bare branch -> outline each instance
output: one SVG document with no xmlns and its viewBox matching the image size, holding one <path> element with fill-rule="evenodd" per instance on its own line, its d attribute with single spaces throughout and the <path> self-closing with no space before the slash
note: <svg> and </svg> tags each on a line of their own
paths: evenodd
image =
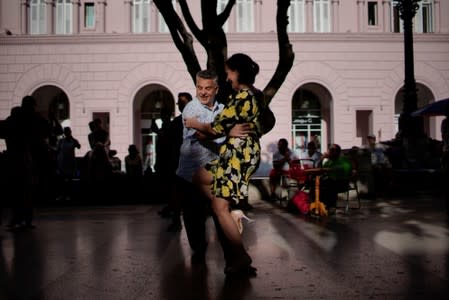
<svg viewBox="0 0 449 300">
<path fill-rule="evenodd" d="M 166 21 L 168 27 L 173 40 L 176 46 L 180 52 L 187 67 L 189 73 L 194 83 L 196 79 L 196 74 L 201 68 L 199 63 L 195 52 L 193 46 L 193 39 L 190 33 L 186 29 L 182 21 L 174 9 L 171 1 L 161 0 L 153 0 L 159 11 Z"/>
<path fill-rule="evenodd" d="M 204 40 L 203 34 L 202 32 L 196 24 L 193 18 L 187 3 L 186 0 L 178 0 L 178 1 L 180 5 L 183 16 L 186 23 L 192 33 L 201 44 L 202 44 L 202 40 Z"/>
<path fill-rule="evenodd" d="M 288 19 L 287 12 L 290 5 L 290 0 L 277 0 L 277 6 L 278 6 L 276 19 L 277 25 L 278 44 L 279 50 L 279 59 L 277 67 L 275 72 L 273 76 L 267 85 L 263 90 L 267 101 L 269 104 L 278 90 L 281 86 L 293 65 L 294 59 L 295 56 L 291 45 L 289 39 L 287 31 Z"/>
<path fill-rule="evenodd" d="M 222 27 L 229 17 L 233 7 L 234 6 L 236 1 L 234 0 L 229 0 L 225 8 L 218 16 L 218 20 L 217 20 L 220 27 Z"/>
</svg>

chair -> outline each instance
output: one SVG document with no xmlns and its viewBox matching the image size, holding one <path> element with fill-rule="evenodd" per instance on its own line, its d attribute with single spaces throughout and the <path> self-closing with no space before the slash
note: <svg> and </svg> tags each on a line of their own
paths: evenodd
<svg viewBox="0 0 449 300">
<path fill-rule="evenodd" d="M 303 170 L 314 167 L 314 161 L 311 159 L 297 159 L 291 161 L 290 164 L 289 170 L 284 172 L 281 176 L 280 181 L 280 189 L 278 198 L 280 202 L 280 207 L 286 207 L 296 191 L 302 188 L 306 184 L 307 180 L 307 176 Z"/>
<path fill-rule="evenodd" d="M 346 190 L 339 193 L 339 194 L 346 193 L 345 213 L 347 213 L 349 210 L 349 198 L 351 190 L 356 192 L 357 205 L 356 209 L 360 209 L 361 208 L 361 204 L 360 200 L 358 187 L 357 182 L 357 178 L 356 174 L 354 174 L 349 178 L 347 188 Z"/>
</svg>

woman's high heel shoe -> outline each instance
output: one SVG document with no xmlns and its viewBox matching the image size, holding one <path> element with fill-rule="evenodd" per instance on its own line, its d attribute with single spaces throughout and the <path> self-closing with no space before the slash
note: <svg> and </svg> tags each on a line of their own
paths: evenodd
<svg viewBox="0 0 449 300">
<path fill-rule="evenodd" d="M 244 214 L 242 210 L 232 210 L 231 213 L 231 215 L 233 219 L 237 225 L 240 235 L 243 231 L 243 226 L 242 219 L 244 219 L 249 223 L 253 222 L 255 220 L 251 219 Z"/>
</svg>

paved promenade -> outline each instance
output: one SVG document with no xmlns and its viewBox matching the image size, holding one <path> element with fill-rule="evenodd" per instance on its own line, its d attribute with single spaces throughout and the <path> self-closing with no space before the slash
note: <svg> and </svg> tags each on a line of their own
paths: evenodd
<svg viewBox="0 0 449 300">
<path fill-rule="evenodd" d="M 246 279 L 226 279 L 223 272 L 224 266 L 220 247 L 215 237 L 213 224 L 209 221 L 209 245 L 205 265 L 191 265 L 190 251 L 184 230 L 179 233 L 166 233 L 168 221 L 157 216 L 160 205 L 71 206 L 40 207 L 36 212 L 36 228 L 28 231 L 11 232 L 0 226 L 0 299 L 246 299 L 449 299 L 449 229 L 447 217 L 438 197 L 423 193 L 417 195 L 374 200 L 362 200 L 362 208 L 345 214 L 339 210 L 336 215 L 320 220 L 288 213 L 275 204 L 259 200 L 254 195 L 251 200 L 255 208 L 248 215 L 256 221 L 245 226 L 243 236 L 258 272 L 258 277 Z"/>
</svg>

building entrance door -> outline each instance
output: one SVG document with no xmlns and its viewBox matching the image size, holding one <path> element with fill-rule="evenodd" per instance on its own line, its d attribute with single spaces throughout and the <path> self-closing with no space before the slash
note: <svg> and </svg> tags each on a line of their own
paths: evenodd
<svg viewBox="0 0 449 300">
<path fill-rule="evenodd" d="M 307 144 L 312 141 L 314 142 L 318 150 L 321 150 L 322 146 L 323 129 L 322 122 L 322 114 L 320 101 L 316 95 L 310 91 L 302 89 L 299 89 L 295 94 L 292 105 L 292 128 L 293 142 L 292 149 L 302 158 L 307 157 Z"/>
</svg>

